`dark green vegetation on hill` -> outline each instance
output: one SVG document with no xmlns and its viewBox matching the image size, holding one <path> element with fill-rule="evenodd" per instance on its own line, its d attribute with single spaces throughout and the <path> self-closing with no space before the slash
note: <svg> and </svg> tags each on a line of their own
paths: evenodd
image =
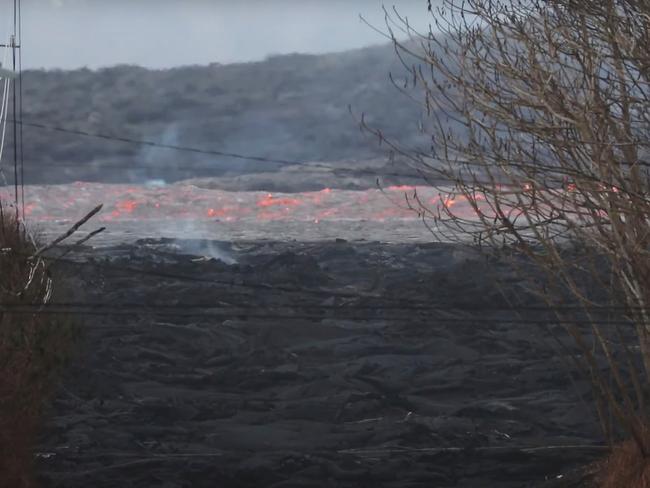
<svg viewBox="0 0 650 488">
<path fill-rule="evenodd" d="M 347 107 L 351 105 L 355 113 L 368 113 L 367 121 L 407 144 L 426 147 L 427 142 L 418 135 L 417 122 L 420 108 L 396 89 L 389 79 L 390 71 L 403 80 L 404 72 L 391 46 L 380 46 L 336 54 L 276 56 L 263 62 L 229 65 L 191 66 L 166 70 L 149 70 L 133 66 L 119 66 L 95 71 L 86 69 L 71 71 L 29 71 L 24 74 L 24 121 L 79 130 L 144 139 L 163 143 L 292 160 L 317 161 L 360 160 L 386 156 L 386 148 L 362 133 Z M 157 178 L 171 180 L 274 169 L 279 166 L 147 147 L 24 127 L 26 179 L 29 183 L 62 183 L 76 180 L 135 181 Z"/>
</svg>

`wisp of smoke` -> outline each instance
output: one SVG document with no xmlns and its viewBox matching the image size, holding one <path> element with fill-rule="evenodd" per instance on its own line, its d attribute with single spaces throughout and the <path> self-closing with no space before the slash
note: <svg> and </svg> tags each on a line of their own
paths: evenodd
<svg viewBox="0 0 650 488">
<path fill-rule="evenodd" d="M 183 252 L 194 255 L 203 256 L 222 261 L 224 263 L 229 265 L 236 264 L 237 261 L 230 251 L 227 249 L 225 244 L 214 241 L 198 239 L 194 240 L 190 239 L 191 240 L 175 240 L 174 242 Z"/>
<path fill-rule="evenodd" d="M 169 236 L 183 236 L 183 239 L 173 238 L 174 248 L 180 252 L 198 256 L 203 256 L 219 260 L 229 265 L 238 263 L 232 252 L 228 249 L 229 244 L 205 238 L 205 231 L 198 228 L 196 222 L 191 220 L 179 220 L 171 223 L 167 222 L 161 227 L 157 233 L 160 237 Z"/>
<path fill-rule="evenodd" d="M 175 151 L 171 151 L 167 149 L 148 146 L 144 146 L 138 155 L 135 168 L 128 171 L 129 180 L 134 183 L 143 183 L 149 186 L 164 186 L 171 175 L 177 170 L 178 160 L 178 155 Z M 165 129 L 159 139 L 159 143 L 165 145 L 174 146 L 179 145 L 179 129 L 177 123 L 170 123 Z"/>
</svg>

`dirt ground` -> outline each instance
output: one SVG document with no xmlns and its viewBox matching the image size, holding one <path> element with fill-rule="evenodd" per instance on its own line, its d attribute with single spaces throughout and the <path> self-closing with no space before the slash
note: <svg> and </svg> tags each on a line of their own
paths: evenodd
<svg viewBox="0 0 650 488">
<path fill-rule="evenodd" d="M 525 293 L 513 268 L 454 244 L 391 244 L 331 240 L 320 242 L 241 241 L 236 243 L 150 239 L 93 250 L 88 247 L 58 264 L 82 292 L 74 301 L 94 304 L 83 308 L 84 347 L 67 373 L 50 410 L 38 454 L 39 473 L 44 488 L 119 487 L 507 487 L 538 486 L 599 457 L 601 441 L 586 382 L 571 374 L 551 335 L 559 330 Z M 516 314 L 511 305 L 528 308 Z"/>
</svg>

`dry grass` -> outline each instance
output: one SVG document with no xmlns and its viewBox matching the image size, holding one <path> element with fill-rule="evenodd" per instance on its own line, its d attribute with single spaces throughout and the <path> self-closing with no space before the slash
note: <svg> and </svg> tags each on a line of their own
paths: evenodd
<svg viewBox="0 0 650 488">
<path fill-rule="evenodd" d="M 598 483 L 599 488 L 645 488 L 650 487 L 650 459 L 643 456 L 638 447 L 638 444 L 633 441 L 629 440 L 614 447 L 610 455 L 598 465 L 599 476 Z"/>
<path fill-rule="evenodd" d="M 31 239 L 22 225 L 17 223 L 12 208 L 0 204 L 0 477 L 3 487 L 24 488 L 35 486 L 32 477 L 33 449 L 43 409 L 57 372 L 71 351 L 75 336 L 74 328 L 68 319 L 62 319 L 58 316 L 35 313 L 16 312 L 12 306 L 35 306 L 45 303 L 51 294 L 52 280 L 45 261 L 31 258 L 39 245 Z"/>
</svg>

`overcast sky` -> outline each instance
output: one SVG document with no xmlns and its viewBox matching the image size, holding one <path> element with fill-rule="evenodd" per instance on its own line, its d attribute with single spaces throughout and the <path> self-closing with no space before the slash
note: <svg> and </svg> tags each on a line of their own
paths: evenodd
<svg viewBox="0 0 650 488">
<path fill-rule="evenodd" d="M 338 51 L 384 42 L 383 38 L 359 20 L 360 13 L 378 27 L 384 27 L 382 2 L 390 9 L 394 4 L 417 27 L 427 29 L 430 21 L 425 0 L 271 0 L 23 0 L 23 67 L 28 68 L 76 68 L 85 66 L 94 68 L 124 63 L 160 68 L 191 64 L 225 63 L 260 60 L 270 55 L 292 52 L 315 53 Z M 0 35 L 5 35 L 10 29 L 13 0 L 0 0 Z"/>
</svg>

